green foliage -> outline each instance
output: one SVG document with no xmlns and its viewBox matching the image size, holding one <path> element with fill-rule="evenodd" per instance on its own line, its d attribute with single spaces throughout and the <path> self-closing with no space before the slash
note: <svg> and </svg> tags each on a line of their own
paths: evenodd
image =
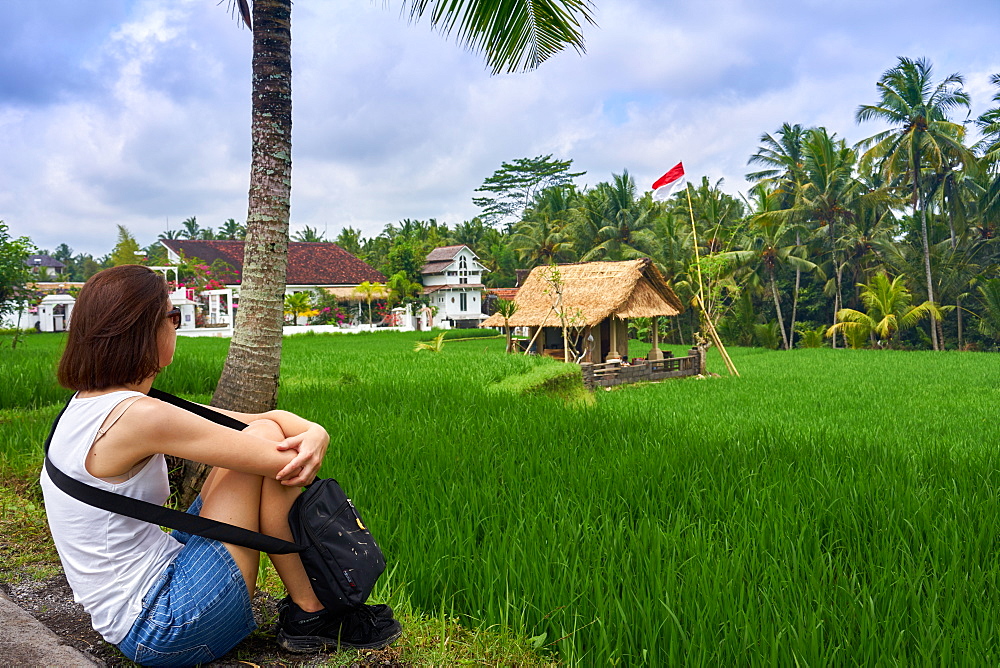
<svg viewBox="0 0 1000 668">
<path fill-rule="evenodd" d="M 581 371 L 579 365 L 546 360 L 545 364 L 534 366 L 524 374 L 508 377 L 491 386 L 492 391 L 511 393 L 517 395 L 530 395 L 553 396 L 568 401 L 580 401 L 589 402 L 591 394 L 583 387 Z"/>
<path fill-rule="evenodd" d="M 472 51 L 483 54 L 493 74 L 508 73 L 533 70 L 549 58 L 569 46 L 583 53 L 583 37 L 580 31 L 582 22 L 594 24 L 590 0 L 534 0 L 514 3 L 472 2 L 449 3 L 432 0 L 407 0 L 411 19 L 415 21 L 426 15 L 433 26 L 444 34 L 455 32 L 457 40 Z"/>
<path fill-rule="evenodd" d="M 800 336 L 798 343 L 798 347 L 803 348 L 819 348 L 824 346 L 826 332 L 828 328 L 824 325 L 815 326 L 811 326 L 806 323 L 799 323 L 797 330 Z"/>
<path fill-rule="evenodd" d="M 439 353 L 443 350 L 445 337 L 445 332 L 441 332 L 429 341 L 416 341 L 414 345 L 414 351 L 418 352 L 425 351 Z"/>
<path fill-rule="evenodd" d="M 352 227 L 344 227 L 335 240 L 336 244 L 347 252 L 359 258 L 362 253 L 362 244 L 363 240 L 361 236 L 361 231 Z"/>
<path fill-rule="evenodd" d="M 401 241 L 393 244 L 387 255 L 382 272 L 389 276 L 393 276 L 401 273 L 409 282 L 419 283 L 421 279 L 421 268 L 425 264 L 427 254 L 431 249 L 418 242 Z"/>
<path fill-rule="evenodd" d="M 585 172 L 574 173 L 570 171 L 573 160 L 562 161 L 555 159 L 550 154 L 533 158 L 520 158 L 509 162 L 505 162 L 475 191 L 489 194 L 473 198 L 473 203 L 483 209 L 482 219 L 494 225 L 520 216 L 534 199 L 536 193 L 545 189 L 569 184 L 577 177 L 582 176 Z"/>
<path fill-rule="evenodd" d="M 229 240 L 244 240 L 246 233 L 246 227 L 236 222 L 234 218 L 229 218 L 222 225 L 216 235 L 216 239 Z"/>
<path fill-rule="evenodd" d="M 292 316 L 294 322 L 299 316 L 316 315 L 316 310 L 312 302 L 312 298 L 309 292 L 298 292 L 284 297 L 284 314 Z"/>
<path fill-rule="evenodd" d="M 770 322 L 761 324 L 753 324 L 753 330 L 754 338 L 758 346 L 771 350 L 775 350 L 779 348 L 781 344 L 780 334 L 778 330 L 778 324 L 775 320 Z"/>
<path fill-rule="evenodd" d="M 885 273 L 874 275 L 870 283 L 861 285 L 861 299 L 867 309 L 865 313 L 850 309 L 841 309 L 837 314 L 838 322 L 829 328 L 827 336 L 831 336 L 838 331 L 843 331 L 854 348 L 861 347 L 870 336 L 877 336 L 881 345 L 887 347 L 892 346 L 897 333 L 913 328 L 922 320 L 928 318 L 941 319 L 941 310 L 929 301 L 915 306 L 911 304 L 912 297 L 904 282 L 905 277 L 901 275 L 891 280 Z"/>
<path fill-rule="evenodd" d="M 355 288 L 355 293 L 368 303 L 369 322 L 374 323 L 371 304 L 373 300 L 386 297 L 388 293 L 384 284 L 377 282 L 372 282 L 365 280 Z"/>
<path fill-rule="evenodd" d="M 496 330 L 488 328 L 479 328 L 477 329 L 459 329 L 433 330 L 433 335 L 430 335 L 426 332 L 417 333 L 418 340 L 429 341 L 442 333 L 445 340 L 488 338 L 496 338 L 502 336 L 500 332 Z"/>
<path fill-rule="evenodd" d="M 112 266 L 118 266 L 128 264 L 144 264 L 145 260 L 144 256 L 138 243 L 125 226 L 121 225 L 117 225 L 118 233 L 118 241 L 111 255 L 111 262 Z"/>
<path fill-rule="evenodd" d="M 0 315 L 17 312 L 28 297 L 26 285 L 31 278 L 29 270 L 24 261 L 36 249 L 28 237 L 15 238 L 10 235 L 8 226 L 0 219 Z"/>
<path fill-rule="evenodd" d="M 306 225 L 303 229 L 296 232 L 291 238 L 291 241 L 313 243 L 326 242 L 327 240 L 319 230 Z"/>
</svg>

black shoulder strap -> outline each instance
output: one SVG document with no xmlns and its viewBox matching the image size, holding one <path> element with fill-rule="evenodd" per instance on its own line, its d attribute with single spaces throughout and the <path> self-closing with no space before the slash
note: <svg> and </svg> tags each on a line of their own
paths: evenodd
<svg viewBox="0 0 1000 668">
<path fill-rule="evenodd" d="M 54 421 L 45 443 L 45 469 L 52 482 L 65 493 L 83 502 L 101 509 L 155 524 L 216 540 L 246 547 L 270 554 L 285 554 L 302 551 L 305 546 L 229 524 L 171 509 L 97 488 L 69 476 L 56 467 L 48 457 L 49 446 L 59 420 L 68 406 L 68 402 Z M 245 428 L 246 424 L 216 411 L 153 388 L 148 395 L 184 409 L 217 423 L 238 430 Z"/>
</svg>

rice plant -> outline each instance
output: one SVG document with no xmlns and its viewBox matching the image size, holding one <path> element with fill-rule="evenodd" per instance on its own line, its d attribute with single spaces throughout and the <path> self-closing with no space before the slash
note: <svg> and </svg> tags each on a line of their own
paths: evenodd
<svg viewBox="0 0 1000 668">
<path fill-rule="evenodd" d="M 338 478 L 356 501 L 415 605 L 434 611 L 444 605 L 477 626 L 501 625 L 534 638 L 539 647 L 571 663 L 637 665 L 995 664 L 1000 658 L 1000 475 L 996 445 L 1000 432 L 994 413 L 1000 358 L 986 354 L 807 349 L 783 352 L 747 348 L 730 350 L 743 378 L 683 379 L 597 392 L 593 403 L 567 402 L 558 396 L 495 390 L 554 361 L 503 354 L 504 340 L 450 341 L 438 356 L 412 352 L 419 334 L 378 333 L 373 335 L 293 337 L 285 341 L 279 405 L 326 425 L 332 436 L 323 474 Z M 48 375 L 59 350 L 53 344 L 46 362 L 4 354 L 0 368 L 31 388 L 0 395 L 0 462 L 27 474 L 37 471 L 40 441 L 63 396 L 52 394 Z M 227 349 L 225 340 L 181 340 L 174 363 L 156 385 L 206 401 Z M 724 374 L 722 362 L 710 351 L 709 370 Z"/>
</svg>

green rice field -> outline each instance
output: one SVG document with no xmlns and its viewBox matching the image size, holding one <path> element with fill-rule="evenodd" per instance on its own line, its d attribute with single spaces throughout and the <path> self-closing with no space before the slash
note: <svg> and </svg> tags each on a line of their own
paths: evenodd
<svg viewBox="0 0 1000 668">
<path fill-rule="evenodd" d="M 333 436 L 324 473 L 340 480 L 364 515 L 390 561 L 391 580 L 424 609 L 450 611 L 471 626 L 501 625 L 534 638 L 540 650 L 571 664 L 649 666 L 997 665 L 1000 661 L 1000 424 L 997 419 L 1000 356 L 986 353 L 731 349 L 742 378 L 683 379 L 596 392 L 593 402 L 503 390 L 503 381 L 558 362 L 503 354 L 504 339 L 447 341 L 441 354 L 412 351 L 417 334 L 382 333 L 358 336 L 298 336 L 285 339 L 279 406 L 324 424 Z M 52 379 L 62 337 L 37 334 L 0 355 L 0 467 L 32 476 L 39 469 L 43 436 L 66 394 Z M 174 363 L 156 383 L 160 388 L 207 402 L 222 366 L 227 340 L 180 339 Z M 725 375 L 724 366 L 712 350 L 708 370 Z"/>
</svg>

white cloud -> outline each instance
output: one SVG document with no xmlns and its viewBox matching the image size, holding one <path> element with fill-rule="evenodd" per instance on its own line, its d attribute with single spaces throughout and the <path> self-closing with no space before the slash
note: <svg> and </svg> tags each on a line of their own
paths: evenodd
<svg viewBox="0 0 1000 668">
<path fill-rule="evenodd" d="M 955 2 L 945 11 L 928 0 L 872 2 L 752 2 L 724 0 L 685 4 L 640 0 L 598 3 L 598 28 L 586 28 L 588 55 L 561 54 L 528 75 L 489 77 L 481 58 L 377 3 L 298 3 L 293 10 L 293 231 L 307 225 L 334 233 L 347 224 L 373 235 L 400 218 L 436 218 L 453 224 L 474 216 L 473 191 L 504 160 L 549 153 L 572 159 L 591 185 L 627 168 L 642 189 L 680 158 L 692 177 L 724 178 L 731 192 L 742 187 L 747 160 L 762 133 L 775 131 L 784 121 L 824 126 L 853 142 L 878 129 L 854 124 L 856 106 L 876 99 L 875 81 L 901 55 L 930 58 L 938 75 L 962 70 L 979 114 L 996 91 L 987 81 L 1000 65 L 988 49 L 1000 12 L 992 0 Z M 62 47 L 94 81 L 82 90 L 53 79 L 51 92 L 0 92 L 0 128 L 15 159 L 0 164 L 0 218 L 48 249 L 62 243 L 99 255 L 112 250 L 116 223 L 126 224 L 144 245 L 191 214 L 204 226 L 216 226 L 229 217 L 245 219 L 249 164 L 250 35 L 219 6 L 199 0 L 168 2 L 137 0 L 114 26 L 79 31 L 89 38 Z M 48 18 L 32 14 L 32 31 Z"/>
</svg>

